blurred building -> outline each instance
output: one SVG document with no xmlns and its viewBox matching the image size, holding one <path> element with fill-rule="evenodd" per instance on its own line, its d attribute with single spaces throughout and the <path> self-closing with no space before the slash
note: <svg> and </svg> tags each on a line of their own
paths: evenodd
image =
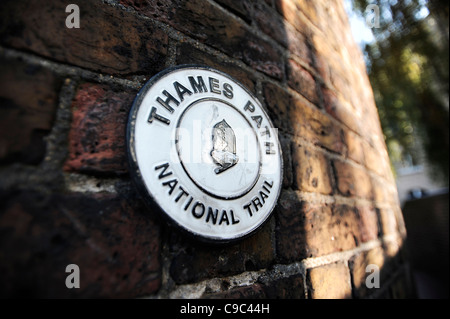
<svg viewBox="0 0 450 319">
<path fill-rule="evenodd" d="M 418 165 L 414 166 L 397 168 L 396 173 L 397 173 L 396 180 L 400 203 L 403 206 L 407 200 L 411 200 L 438 194 L 448 192 L 448 188 L 443 185 L 443 183 L 431 177 L 431 173 L 426 165 Z"/>
</svg>

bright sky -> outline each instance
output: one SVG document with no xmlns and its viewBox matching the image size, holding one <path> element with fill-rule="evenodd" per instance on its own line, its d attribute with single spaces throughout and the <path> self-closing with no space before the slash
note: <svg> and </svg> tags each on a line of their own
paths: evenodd
<svg viewBox="0 0 450 319">
<path fill-rule="evenodd" d="M 365 19 L 354 12 L 352 6 L 352 0 L 344 0 L 345 8 L 349 16 L 350 23 L 353 35 L 357 43 L 362 46 L 366 43 L 370 43 L 375 40 L 371 30 L 368 26 Z"/>
<path fill-rule="evenodd" d="M 351 27 L 353 35 L 356 41 L 361 47 L 367 43 L 371 43 L 375 41 L 372 30 L 368 25 L 365 18 L 354 12 L 352 5 L 352 0 L 344 0 L 345 11 L 346 10 L 349 17 Z M 416 14 L 417 19 L 423 19 L 429 15 L 429 12 L 426 6 L 427 0 L 422 0 L 418 2 L 421 6 L 420 10 Z M 378 3 L 375 0 L 374 4 Z"/>
</svg>

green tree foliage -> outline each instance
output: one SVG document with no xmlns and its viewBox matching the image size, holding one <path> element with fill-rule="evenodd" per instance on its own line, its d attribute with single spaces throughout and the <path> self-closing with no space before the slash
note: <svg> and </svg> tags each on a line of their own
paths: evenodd
<svg viewBox="0 0 450 319">
<path fill-rule="evenodd" d="M 434 177 L 443 180 L 448 186 L 449 168 L 449 112 L 448 107 L 449 85 L 449 37 L 448 33 L 449 5 L 448 0 L 381 0 L 377 1 L 361 0 L 353 0 L 353 6 L 365 17 L 374 14 L 365 10 L 369 4 L 377 4 L 380 10 L 380 27 L 372 29 L 376 41 L 365 46 L 365 54 L 368 70 L 389 152 L 393 162 L 399 162 L 408 157 L 415 164 L 420 163 L 421 148 L 425 153 L 427 162 L 433 169 Z"/>
</svg>

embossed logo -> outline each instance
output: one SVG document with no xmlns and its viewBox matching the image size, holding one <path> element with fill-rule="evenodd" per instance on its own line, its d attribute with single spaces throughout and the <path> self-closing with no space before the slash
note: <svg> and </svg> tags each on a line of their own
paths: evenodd
<svg viewBox="0 0 450 319">
<path fill-rule="evenodd" d="M 211 155 L 215 163 L 221 166 L 214 170 L 217 175 L 232 167 L 237 163 L 239 158 L 236 154 L 236 138 L 234 132 L 224 119 L 215 125 L 213 129 L 213 150 L 211 151 Z"/>
</svg>

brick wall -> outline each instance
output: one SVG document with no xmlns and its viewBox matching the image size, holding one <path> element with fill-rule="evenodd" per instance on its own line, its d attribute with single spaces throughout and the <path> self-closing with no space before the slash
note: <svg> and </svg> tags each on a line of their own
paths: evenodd
<svg viewBox="0 0 450 319">
<path fill-rule="evenodd" d="M 342 1 L 280 0 L 194 0 L 14 1 L 2 0 L 0 4 L 0 266 L 0 296 L 79 297 L 143 297 L 233 298 L 252 297 L 281 298 L 341 298 L 408 297 L 412 294 L 408 263 L 402 247 L 406 234 L 376 108 L 361 53 L 353 40 Z M 226 72 L 248 87 L 261 101 L 279 131 L 284 160 L 283 188 L 276 208 L 269 222 L 255 235 L 232 245 L 208 246 L 188 238 L 166 224 L 151 207 L 145 207 L 130 179 L 126 162 L 125 131 L 128 113 L 134 97 L 149 78 L 167 67 L 187 63 L 203 64 Z M 66 289 L 65 266 L 77 263 L 81 272 L 81 289 Z M 369 289 L 365 286 L 366 268 L 370 263 L 381 267 L 380 289 Z M 75 2 L 80 8 L 80 29 L 65 28 L 66 6 Z"/>
</svg>

